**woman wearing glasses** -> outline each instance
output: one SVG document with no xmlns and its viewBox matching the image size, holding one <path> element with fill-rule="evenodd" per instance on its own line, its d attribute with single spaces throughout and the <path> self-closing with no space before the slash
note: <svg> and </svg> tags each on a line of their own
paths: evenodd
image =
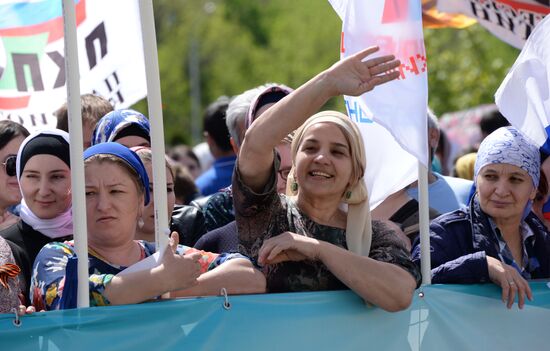
<svg viewBox="0 0 550 351">
<path fill-rule="evenodd" d="M 2 170 L 0 170 L 0 209 L 0 230 L 8 227 L 14 224 L 18 221 L 18 217 L 9 212 L 8 208 L 18 204 L 21 199 L 21 195 L 16 177 L 15 161 L 17 152 L 24 138 L 30 134 L 22 125 L 8 120 L 4 120 L 0 122 L 0 161 L 2 164 Z M 18 307 L 20 303 L 18 295 L 21 287 L 19 277 L 21 269 L 17 266 L 12 254 L 11 243 L 0 237 L 0 313 L 10 313 L 12 308 Z"/>
<path fill-rule="evenodd" d="M 19 204 L 21 200 L 21 194 L 16 177 L 16 158 L 18 149 L 25 138 L 30 134 L 22 125 L 8 120 L 0 121 L 0 159 L 2 163 L 2 169 L 0 172 L 0 199 L 0 230 L 8 227 L 17 222 L 18 218 L 8 211 L 9 207 Z"/>
<path fill-rule="evenodd" d="M 53 241 L 60 241 L 69 240 L 73 235 L 71 201 L 69 134 L 63 131 L 54 129 L 34 133 L 24 139 L 17 154 L 16 165 L 16 177 L 12 177 L 19 183 L 20 191 L 23 197 L 20 210 L 20 220 L 15 224 L 1 231 L 0 236 L 4 237 L 10 244 L 16 263 L 20 268 L 22 273 L 21 279 L 25 297 L 29 295 L 29 290 L 32 265 L 39 251 L 44 245 Z"/>
</svg>

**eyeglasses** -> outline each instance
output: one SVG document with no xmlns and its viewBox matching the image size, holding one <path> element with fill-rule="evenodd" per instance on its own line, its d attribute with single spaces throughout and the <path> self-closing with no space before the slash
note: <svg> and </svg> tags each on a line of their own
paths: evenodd
<svg viewBox="0 0 550 351">
<path fill-rule="evenodd" d="M 287 181 L 288 176 L 290 172 L 290 168 L 286 169 L 282 169 L 278 170 L 278 173 L 281 178 L 285 181 Z"/>
<path fill-rule="evenodd" d="M 17 156 L 15 155 L 9 155 L 2 164 L 7 175 L 11 177 L 15 176 L 16 174 L 16 160 Z"/>
</svg>

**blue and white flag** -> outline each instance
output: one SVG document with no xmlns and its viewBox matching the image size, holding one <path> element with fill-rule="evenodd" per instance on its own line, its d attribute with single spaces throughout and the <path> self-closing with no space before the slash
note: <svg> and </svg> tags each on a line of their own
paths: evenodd
<svg viewBox="0 0 550 351">
<path fill-rule="evenodd" d="M 372 91 L 358 97 L 345 96 L 345 102 L 348 114 L 358 125 L 365 141 L 367 160 L 367 166 L 365 178 L 369 192 L 371 207 L 375 207 L 389 195 L 403 188 L 417 179 L 418 160 L 428 167 L 427 114 L 428 87 L 427 82 L 427 66 L 422 27 L 422 9 L 420 0 L 385 0 L 373 1 L 351 0 L 328 0 L 343 21 L 341 48 L 341 58 L 347 57 L 370 46 L 380 46 L 380 55 L 393 54 L 403 62 L 399 68 L 401 74 L 398 80 L 377 87 Z"/>
<path fill-rule="evenodd" d="M 512 68 L 505 78 L 495 95 L 495 100 L 500 111 L 509 121 L 513 125 L 539 145 L 545 147 L 550 154 L 550 145 L 547 144 L 550 129 L 550 16 L 546 18 L 538 24 L 530 36 Z"/>
</svg>

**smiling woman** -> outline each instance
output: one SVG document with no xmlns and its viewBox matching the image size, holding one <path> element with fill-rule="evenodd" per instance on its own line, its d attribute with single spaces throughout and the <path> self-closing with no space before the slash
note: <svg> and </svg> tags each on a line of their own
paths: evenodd
<svg viewBox="0 0 550 351">
<path fill-rule="evenodd" d="M 389 311 L 397 311 L 408 307 L 415 287 L 420 281 L 420 274 L 399 238 L 385 222 L 371 221 L 366 187 L 363 179 L 366 163 L 363 141 L 359 131 L 351 119 L 339 112 L 327 111 L 314 114 L 329 98 L 342 94 L 359 95 L 372 90 L 376 86 L 397 78 L 398 72 L 392 72 L 400 63 L 391 56 L 366 59 L 378 49 L 370 48 L 332 66 L 278 102 L 253 123 L 246 133 L 233 179 L 233 193 L 241 252 L 256 259 L 266 277 L 268 291 L 274 292 L 345 289 L 350 288 L 365 300 Z M 287 196 L 276 194 L 276 175 L 279 168 L 279 160 L 274 150 L 282 138 L 298 127 L 291 146 L 292 166 L 287 179 Z"/>
<path fill-rule="evenodd" d="M 531 210 L 540 177 L 540 155 L 537 147 L 513 127 L 503 127 L 490 134 L 479 147 L 474 170 L 474 177 L 476 192 L 468 207 L 440 216 L 432 222 L 430 235 L 432 274 L 434 283 L 481 283 L 491 281 L 502 288 L 502 298 L 508 308 L 512 306 L 517 295 L 518 306 L 522 308 L 526 298 L 533 299 L 527 279 L 550 278 L 550 236 L 545 227 Z M 418 244 L 413 248 L 413 258 L 418 264 L 420 260 L 420 248 Z"/>
<path fill-rule="evenodd" d="M 12 249 L 15 260 L 22 271 L 22 280 L 25 287 L 24 295 L 28 297 L 32 265 L 40 249 L 45 245 L 55 240 L 70 239 L 73 233 L 71 209 L 71 193 L 69 149 L 69 137 L 66 132 L 59 130 L 45 130 L 30 135 L 22 143 L 17 154 L 16 165 L 16 176 L 23 196 L 20 212 L 21 220 L 16 224 L 2 231 L 0 235 L 6 238 Z"/>
</svg>

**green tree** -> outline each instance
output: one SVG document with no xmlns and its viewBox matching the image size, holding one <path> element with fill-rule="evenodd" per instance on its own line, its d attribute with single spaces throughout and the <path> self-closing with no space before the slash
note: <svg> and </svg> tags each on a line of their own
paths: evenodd
<svg viewBox="0 0 550 351">
<path fill-rule="evenodd" d="M 341 22 L 328 1 L 308 0 L 219 0 L 215 1 L 199 0 L 176 1 L 168 0 L 154 0 L 166 142 L 170 144 L 181 142 L 192 144 L 191 132 L 192 96 L 198 92 L 191 85 L 190 67 L 198 67 L 200 86 L 200 112 L 220 95 L 233 96 L 253 87 L 268 82 L 279 82 L 295 88 L 315 74 L 338 60 Z M 517 50 L 500 41 L 482 28 L 477 25 L 463 30 L 447 29 L 425 30 L 425 40 L 428 60 L 429 102 L 437 114 L 472 107 L 480 104 L 492 102 L 494 93 L 518 54 Z M 342 98 L 330 100 L 326 107 L 343 110 Z M 135 106 L 146 113 L 146 102 L 141 102 Z M 197 58 L 198 65 L 193 65 L 191 58 Z"/>
</svg>

